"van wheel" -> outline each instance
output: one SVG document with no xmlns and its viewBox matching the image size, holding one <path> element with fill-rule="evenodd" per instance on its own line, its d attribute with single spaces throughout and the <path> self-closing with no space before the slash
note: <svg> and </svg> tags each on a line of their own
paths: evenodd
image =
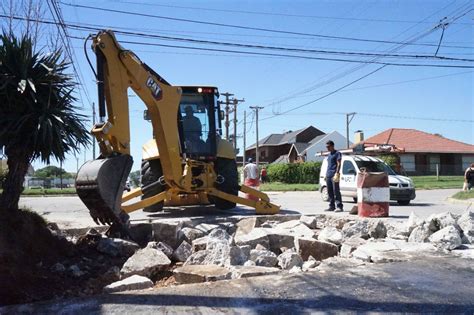
<svg viewBox="0 0 474 315">
<path fill-rule="evenodd" d="M 399 200 L 397 201 L 399 205 L 405 206 L 410 204 L 410 200 Z"/>
<path fill-rule="evenodd" d="M 322 188 L 321 191 L 321 199 L 326 202 L 329 201 L 328 191 L 326 186 Z"/>
<path fill-rule="evenodd" d="M 358 203 L 358 198 L 357 197 L 353 197 L 353 201 L 354 203 Z"/>
</svg>

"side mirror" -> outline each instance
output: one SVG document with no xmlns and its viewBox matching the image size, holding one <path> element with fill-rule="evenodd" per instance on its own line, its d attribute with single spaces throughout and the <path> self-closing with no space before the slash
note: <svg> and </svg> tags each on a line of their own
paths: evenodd
<svg viewBox="0 0 474 315">
<path fill-rule="evenodd" d="M 225 116 L 225 114 L 223 110 L 220 110 L 219 114 L 220 120 L 224 120 Z"/>
<path fill-rule="evenodd" d="M 149 121 L 151 121 L 151 118 L 149 114 L 149 112 L 146 108 L 146 110 L 144 110 L 143 115 L 144 120 Z"/>
</svg>

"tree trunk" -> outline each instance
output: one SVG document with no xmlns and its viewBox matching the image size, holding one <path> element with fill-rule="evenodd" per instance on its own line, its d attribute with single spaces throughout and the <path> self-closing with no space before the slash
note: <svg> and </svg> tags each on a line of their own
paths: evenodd
<svg viewBox="0 0 474 315">
<path fill-rule="evenodd" d="M 7 152 L 7 158 L 8 172 L 5 181 L 3 185 L 3 192 L 0 198 L 0 210 L 17 210 L 19 201 L 20 195 L 23 189 L 23 183 L 29 167 L 30 161 L 28 154 L 21 152 Z"/>
</svg>

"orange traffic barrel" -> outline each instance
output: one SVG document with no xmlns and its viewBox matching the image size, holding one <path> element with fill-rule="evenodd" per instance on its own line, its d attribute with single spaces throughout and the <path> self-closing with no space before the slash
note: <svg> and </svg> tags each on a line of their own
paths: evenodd
<svg viewBox="0 0 474 315">
<path fill-rule="evenodd" d="M 357 177 L 357 189 L 358 211 L 358 215 L 362 217 L 387 217 L 389 214 L 389 205 L 390 195 L 388 174 L 381 172 L 360 172 Z"/>
</svg>

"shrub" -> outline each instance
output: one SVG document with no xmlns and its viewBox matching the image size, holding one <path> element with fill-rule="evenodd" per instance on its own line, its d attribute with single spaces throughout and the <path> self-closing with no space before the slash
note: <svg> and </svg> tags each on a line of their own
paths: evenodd
<svg viewBox="0 0 474 315">
<path fill-rule="evenodd" d="M 398 156 L 393 154 L 384 154 L 379 156 L 377 156 L 392 168 L 392 169 L 397 170 L 398 168 Z"/>
<path fill-rule="evenodd" d="M 279 182 L 291 184 L 298 183 L 319 183 L 319 174 L 321 166 L 321 162 L 306 162 L 304 163 L 297 163 L 275 164 L 270 164 L 267 169 L 267 174 L 270 181 L 275 182 Z"/>
</svg>

